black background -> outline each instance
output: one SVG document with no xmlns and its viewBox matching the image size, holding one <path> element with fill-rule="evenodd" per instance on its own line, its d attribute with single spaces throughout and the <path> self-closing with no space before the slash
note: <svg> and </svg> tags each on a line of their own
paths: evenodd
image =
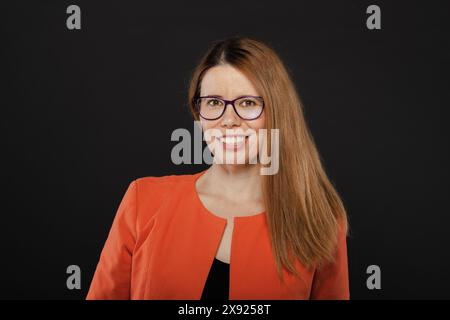
<svg viewBox="0 0 450 320">
<path fill-rule="evenodd" d="M 0 299 L 84 299 L 100 253 L 120 201 L 129 183 L 137 177 L 192 173 L 205 169 L 206 165 L 173 165 L 170 158 L 172 130 L 185 127 L 193 133 L 193 122 L 187 107 L 187 88 L 191 72 L 211 41 L 233 35 L 249 36 L 265 42 L 274 48 L 284 61 L 296 84 L 305 107 L 305 114 L 329 175 L 342 197 L 348 211 L 352 232 L 348 245 L 351 299 L 449 298 L 450 272 L 448 187 L 449 177 L 448 109 L 449 93 L 449 14 L 445 2 L 377 1 L 163 1 L 40 1 L 1 1 L 1 17 L 1 166 Z M 82 269 L 82 290 L 66 289 L 66 267 L 73 263 Z M 82 30 L 66 29 L 66 8 L 71 4 L 80 5 Z M 382 30 L 368 30 L 366 9 L 372 3 L 381 7 Z M 368 290 L 366 268 L 373 263 L 381 267 L 381 290 Z"/>
</svg>

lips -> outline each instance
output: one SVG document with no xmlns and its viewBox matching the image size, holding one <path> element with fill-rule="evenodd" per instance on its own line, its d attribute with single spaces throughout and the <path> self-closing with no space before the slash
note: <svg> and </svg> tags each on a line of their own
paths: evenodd
<svg viewBox="0 0 450 320">
<path fill-rule="evenodd" d="M 243 135 L 226 135 L 228 136 L 224 136 L 218 137 L 219 142 L 223 144 L 224 149 L 234 151 L 236 151 L 242 148 L 245 144 L 247 136 Z"/>
<path fill-rule="evenodd" d="M 237 135 L 239 136 L 227 136 L 219 137 L 219 141 L 223 143 L 230 144 L 238 144 L 244 141 L 246 137 L 247 136 L 241 135 Z"/>
</svg>

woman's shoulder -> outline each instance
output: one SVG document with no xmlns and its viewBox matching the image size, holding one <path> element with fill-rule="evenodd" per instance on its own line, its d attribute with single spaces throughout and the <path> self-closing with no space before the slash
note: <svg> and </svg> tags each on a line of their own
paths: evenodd
<svg viewBox="0 0 450 320">
<path fill-rule="evenodd" d="M 184 185 L 192 182 L 195 177 L 202 172 L 192 174 L 177 174 L 158 176 L 150 176 L 140 177 L 134 180 L 136 184 L 141 190 L 150 189 L 169 187 L 173 187 L 176 185 Z"/>
<path fill-rule="evenodd" d="M 180 198 L 184 194 L 191 190 L 193 186 L 196 177 L 202 174 L 205 171 L 203 171 L 191 174 L 177 174 L 158 176 L 150 176 L 140 177 L 136 179 L 131 183 L 134 187 L 136 191 L 136 201 L 140 203 L 147 203 L 150 201 L 153 203 L 158 203 L 167 198 L 174 199 Z"/>
<path fill-rule="evenodd" d="M 159 176 L 148 176 L 137 178 L 130 183 L 135 191 L 133 197 L 136 204 L 136 209 L 139 211 L 137 215 L 141 225 L 143 225 L 162 208 L 162 203 L 170 204 L 178 201 L 188 194 L 192 187 L 196 176 L 201 174 L 202 172 L 191 174 L 178 174 Z"/>
</svg>

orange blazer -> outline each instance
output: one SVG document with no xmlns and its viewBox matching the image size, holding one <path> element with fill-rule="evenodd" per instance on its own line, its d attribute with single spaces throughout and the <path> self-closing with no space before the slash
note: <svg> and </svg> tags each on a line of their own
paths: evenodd
<svg viewBox="0 0 450 320">
<path fill-rule="evenodd" d="M 227 220 L 211 213 L 202 204 L 195 188 L 195 181 L 207 170 L 191 175 L 174 175 L 159 177 L 142 177 L 131 182 L 120 204 L 98 262 L 86 299 L 136 299 L 199 300 L 201 295 L 225 228 Z M 284 270 L 285 284 L 280 281 L 277 274 L 269 236 L 265 213 L 250 216 L 235 217 L 231 245 L 229 295 L 230 300 L 249 299 L 261 300 L 270 299 L 349 299 L 349 287 L 345 230 L 340 230 L 336 252 L 336 261 L 319 270 L 306 269 L 300 262 L 296 263 L 302 278 L 295 277 Z"/>
</svg>

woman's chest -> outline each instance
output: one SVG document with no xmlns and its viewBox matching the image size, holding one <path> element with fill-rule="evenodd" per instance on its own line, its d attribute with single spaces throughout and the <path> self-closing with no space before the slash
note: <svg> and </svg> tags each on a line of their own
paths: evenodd
<svg viewBox="0 0 450 320">
<path fill-rule="evenodd" d="M 255 217 L 239 217 L 228 220 L 206 215 L 203 211 L 184 216 L 182 210 L 166 219 L 155 220 L 152 230 L 146 236 L 146 240 L 140 239 L 140 246 L 133 256 L 132 284 L 132 290 L 138 297 L 146 299 L 200 299 L 205 284 L 214 258 L 230 263 L 230 299 L 308 299 L 311 287 L 312 274 L 304 273 L 302 279 L 297 279 L 288 275 L 284 284 L 280 282 L 276 270 L 267 227 L 263 216 Z"/>
</svg>

